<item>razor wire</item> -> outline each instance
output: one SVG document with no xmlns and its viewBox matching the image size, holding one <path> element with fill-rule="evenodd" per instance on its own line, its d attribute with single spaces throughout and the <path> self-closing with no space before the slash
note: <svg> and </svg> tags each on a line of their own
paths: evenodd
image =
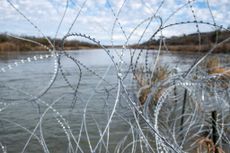
<svg viewBox="0 0 230 153">
<path fill-rule="evenodd" d="M 85 0 L 78 5 L 79 9 L 59 45 L 55 40 L 60 34 L 60 29 L 64 22 L 72 0 L 66 0 L 65 8 L 55 34 L 54 41 L 50 40 L 34 22 L 28 17 L 10 0 L 6 0 L 12 8 L 46 39 L 48 46 L 39 42 L 18 36 L 7 34 L 11 38 L 35 44 L 45 49 L 44 53 L 33 54 L 25 58 L 13 60 L 13 62 L 0 65 L 0 74 L 2 78 L 0 82 L 0 145 L 2 153 L 13 152 L 65 152 L 69 153 L 86 152 L 94 153 L 99 152 L 122 152 L 141 152 L 166 153 L 171 152 L 180 153 L 193 152 L 228 153 L 230 149 L 230 107 L 229 86 L 230 74 L 229 55 L 215 54 L 215 49 L 224 44 L 229 43 L 230 37 L 218 42 L 218 32 L 215 37 L 215 43 L 210 46 L 207 52 L 201 52 L 202 25 L 229 32 L 229 29 L 217 23 L 209 0 L 205 1 L 206 6 L 209 11 L 212 22 L 208 21 L 198 20 L 194 6 L 197 0 L 188 0 L 165 17 L 160 14 L 167 1 L 161 0 L 155 10 L 151 10 L 151 14 L 145 17 L 128 32 L 122 23 L 121 15 L 129 0 L 123 0 L 117 12 L 113 5 L 113 1 L 106 0 L 107 6 L 115 22 L 111 23 L 110 48 L 92 36 L 81 32 L 73 32 L 73 27 L 77 26 L 78 20 L 90 0 Z M 168 43 L 163 34 L 164 30 L 179 26 L 194 27 L 197 34 L 198 48 L 192 60 L 185 68 L 180 60 L 173 64 L 168 61 L 169 57 L 176 57 L 178 61 L 180 55 L 170 51 Z M 102 70 L 95 65 L 84 63 L 78 53 L 69 51 L 64 47 L 69 38 L 84 40 L 98 47 L 103 54 L 109 61 Z M 189 7 L 192 19 L 184 21 L 169 22 L 176 14 Z M 125 41 L 120 49 L 115 48 L 114 42 L 115 28 L 119 30 Z M 132 38 L 140 26 L 145 26 L 137 40 L 134 48 L 130 43 Z M 45 80 L 36 76 L 39 71 L 39 63 L 46 64 L 48 73 L 44 70 Z M 23 77 L 28 78 L 31 83 L 17 75 L 17 71 L 24 68 L 30 70 L 32 74 L 25 73 Z M 159 37 L 156 49 L 151 49 L 151 44 L 142 45 L 143 39 L 147 42 L 153 41 Z M 11 78 L 10 74 L 16 77 L 15 82 L 22 80 L 19 84 L 14 84 L 14 81 L 7 81 L 7 77 Z M 150 10 L 151 2 L 141 0 Z M 43 87 L 36 88 L 36 83 Z M 156 27 L 150 24 L 156 23 Z M 151 28 L 151 34 L 147 34 Z M 32 71 L 30 66 L 34 66 Z M 168 59 L 164 59 L 167 55 Z"/>
</svg>

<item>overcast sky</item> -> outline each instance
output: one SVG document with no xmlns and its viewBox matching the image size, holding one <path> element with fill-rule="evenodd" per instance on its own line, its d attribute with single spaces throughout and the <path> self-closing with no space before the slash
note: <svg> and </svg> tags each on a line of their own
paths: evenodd
<svg viewBox="0 0 230 153">
<path fill-rule="evenodd" d="M 0 0 L 0 32 L 5 32 L 20 35 L 27 35 L 42 36 L 41 32 L 44 33 L 44 35 L 54 37 L 67 5 L 67 11 L 59 32 L 57 37 L 62 38 L 67 33 L 77 15 L 79 15 L 71 30 L 71 32 L 83 33 L 95 38 L 105 44 L 111 44 L 111 40 L 113 40 L 115 44 L 122 44 L 126 41 L 130 34 L 136 26 L 146 19 L 154 15 L 161 17 L 164 25 L 185 21 L 193 21 L 194 17 L 192 11 L 194 10 L 195 17 L 199 20 L 207 21 L 212 23 L 215 22 L 226 27 L 230 24 L 230 0 L 196 0 L 191 3 L 192 9 L 186 0 L 105 0 L 45 0 Z M 171 27 L 163 30 L 162 34 L 168 37 L 174 35 L 178 35 L 196 32 L 197 30 L 194 24 Z M 151 22 L 144 35 L 142 41 L 147 39 L 156 31 L 160 24 L 159 18 L 154 18 Z M 149 19 L 140 26 L 130 38 L 130 43 L 138 42 L 146 26 L 149 24 Z M 35 25 L 42 31 L 40 32 L 30 24 L 22 15 L 13 8 L 13 6 L 19 10 L 22 13 Z M 201 32 L 213 30 L 213 28 L 209 26 L 204 26 L 200 25 L 199 28 Z M 211 11 L 209 10 L 208 5 L 210 6 Z M 167 21 L 165 20 L 170 16 L 171 16 Z M 14 5 L 10 5 L 9 1 Z M 82 8 L 80 15 L 79 11 Z M 115 20 L 116 22 L 114 27 Z"/>
</svg>

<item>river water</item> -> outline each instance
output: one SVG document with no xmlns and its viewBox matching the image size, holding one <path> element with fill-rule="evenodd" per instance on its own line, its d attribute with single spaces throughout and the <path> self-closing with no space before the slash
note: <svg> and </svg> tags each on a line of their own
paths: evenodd
<svg viewBox="0 0 230 153">
<path fill-rule="evenodd" d="M 102 50 L 87 50 L 73 51 L 67 52 L 81 62 L 79 71 L 77 64 L 66 57 L 62 57 L 60 62 L 62 67 L 65 79 L 62 75 L 60 71 L 50 89 L 38 100 L 30 100 L 39 96 L 49 84 L 52 79 L 55 69 L 55 58 L 46 56 L 47 52 L 30 52 L 18 54 L 12 54 L 5 57 L 1 57 L 0 64 L 0 69 L 4 68 L 5 72 L 0 72 L 0 143 L 5 146 L 8 152 L 21 152 L 24 148 L 26 152 L 40 153 L 44 151 L 35 136 L 30 137 L 32 132 L 39 137 L 41 137 L 41 129 L 47 147 L 50 152 L 59 153 L 68 152 L 70 150 L 70 141 L 66 135 L 65 130 L 59 121 L 64 122 L 62 116 L 70 127 L 72 133 L 76 140 L 79 140 L 79 144 L 84 152 L 90 152 L 90 146 L 94 147 L 98 142 L 100 134 L 104 129 L 109 117 L 115 102 L 117 89 L 117 72 L 109 56 Z M 128 136 L 127 143 L 129 142 L 129 133 L 130 126 L 124 119 L 132 119 L 132 112 L 126 108 L 128 104 L 125 98 L 121 98 L 118 104 L 110 127 L 109 142 L 108 147 L 110 152 L 114 152 L 116 146 L 122 141 L 125 136 Z M 172 68 L 178 66 L 181 71 L 185 71 L 194 60 L 196 58 L 191 54 L 174 54 L 165 52 L 161 57 L 159 62 L 167 65 Z M 133 82 L 132 75 L 128 74 L 124 82 L 129 92 L 135 97 L 136 93 L 136 88 Z M 122 73 L 129 71 L 130 53 L 126 51 L 122 59 L 124 62 L 121 68 Z M 66 78 L 74 89 L 77 86 L 81 71 L 81 81 L 78 89 L 76 102 L 73 101 L 73 89 L 65 82 Z M 150 67 L 152 66 L 157 54 L 156 50 L 148 53 L 148 62 Z M 118 63 L 121 50 L 117 50 L 110 53 L 115 57 L 114 60 Z M 138 64 L 145 65 L 145 59 L 143 54 Z M 45 112 L 47 105 L 52 105 L 52 108 Z M 42 114 L 42 123 L 36 128 Z M 104 136 L 104 142 L 106 143 L 108 137 Z M 135 59 L 140 51 L 136 51 Z M 86 110 L 86 115 L 84 120 L 84 110 Z M 73 145 L 73 151 L 77 145 Z M 101 80 L 102 76 L 106 82 Z M 88 139 L 86 131 L 88 132 Z"/>
</svg>

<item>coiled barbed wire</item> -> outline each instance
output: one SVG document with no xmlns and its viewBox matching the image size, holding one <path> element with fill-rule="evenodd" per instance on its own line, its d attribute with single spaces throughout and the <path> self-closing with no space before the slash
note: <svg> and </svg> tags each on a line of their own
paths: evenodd
<svg viewBox="0 0 230 153">
<path fill-rule="evenodd" d="M 14 38 L 36 44 L 47 50 L 46 54 L 33 55 L 24 59 L 20 59 L 8 64 L 0 65 L 0 73 L 4 77 L 30 63 L 41 62 L 52 58 L 54 67 L 44 88 L 40 90 L 33 89 L 32 83 L 21 89 L 17 84 L 13 86 L 8 82 L 0 81 L 0 120 L 3 124 L 11 124 L 27 133 L 26 140 L 22 145 L 21 152 L 25 152 L 37 142 L 41 148 L 41 151 L 47 153 L 60 151 L 52 148 L 52 144 L 47 133 L 50 129 L 45 126 L 53 125 L 51 131 L 58 131 L 61 139 L 66 138 L 65 145 L 54 144 L 57 148 L 61 146 L 62 151 L 64 146 L 67 152 L 107 152 L 132 152 L 173 152 L 180 153 L 197 151 L 202 152 L 208 151 L 225 153 L 230 149 L 229 116 L 230 107 L 229 88 L 230 71 L 228 63 L 220 62 L 209 68 L 206 60 L 213 55 L 216 48 L 229 42 L 230 37 L 219 41 L 217 32 L 214 43 L 206 53 L 201 53 L 201 25 L 204 25 L 229 32 L 229 29 L 217 24 L 209 0 L 205 0 L 212 21 L 199 21 L 195 8 L 196 0 L 188 0 L 166 17 L 161 16 L 161 11 L 167 2 L 166 0 L 161 1 L 154 11 L 147 2 L 143 1 L 152 14 L 144 17 L 131 31 L 127 31 L 121 20 L 122 13 L 129 1 L 123 0 L 117 12 L 112 5 L 112 1 L 107 0 L 107 6 L 114 20 L 111 25 L 112 29 L 110 35 L 111 49 L 100 43 L 99 39 L 83 32 L 72 32 L 73 27 L 77 25 L 80 16 L 89 0 L 85 0 L 78 4 L 79 9 L 69 27 L 66 34 L 62 37 L 60 49 L 56 47 L 56 39 L 60 33 L 60 29 L 67 15 L 71 0 L 67 0 L 63 14 L 57 28 L 53 42 L 41 31 L 39 27 L 35 24 L 18 8 L 14 5 L 13 1 L 6 0 L 12 8 L 40 33 L 48 42 L 51 47 L 29 39 L 18 36 L 8 35 Z M 164 30 L 173 27 L 187 26 L 195 24 L 198 43 L 197 55 L 184 70 L 182 61 L 177 61 L 176 66 L 168 61 L 169 67 L 164 66 L 164 56 L 173 56 L 163 35 Z M 90 67 L 76 55 L 65 50 L 65 42 L 70 37 L 83 39 L 99 47 L 108 56 L 111 63 L 107 65 L 101 73 L 96 66 Z M 16 120 L 4 115 L 13 110 L 15 106 L 22 110 L 21 106 L 29 107 L 30 102 L 37 104 L 37 113 L 31 112 L 36 115 L 35 124 L 27 125 Z M 193 19 L 189 21 L 172 22 L 168 23 L 176 14 L 189 6 Z M 116 49 L 114 43 L 115 28 L 118 28 L 124 38 L 125 42 L 120 49 Z M 72 80 L 68 77 L 68 72 L 65 66 L 65 58 L 74 64 L 77 73 Z M 9 143 L 4 138 L 7 133 L 0 131 L 0 144 L 2 152 L 8 152 L 7 148 L 11 149 Z M 129 47 L 130 41 L 134 34 L 141 25 L 145 27 L 136 42 L 136 48 Z M 148 43 L 144 47 L 141 41 L 148 36 L 147 43 L 152 41 L 159 35 L 157 50 L 152 52 Z M 122 137 L 114 143 L 113 140 L 122 124 L 125 125 Z M 71 111 L 64 111 L 66 105 L 70 105 Z M 155 24 L 155 20 L 158 28 L 152 29 L 151 24 Z M 105 115 L 100 117 L 102 121 L 97 118 L 99 113 Z M 62 84 L 65 88 L 63 90 L 59 89 Z M 91 131 L 94 126 L 96 133 Z M 94 83 L 87 80 L 94 79 Z M 86 85 L 90 85 L 90 92 Z M 96 102 L 103 103 L 103 107 Z M 166 47 L 167 53 L 162 49 Z M 95 110 L 94 105 L 98 105 Z M 51 123 L 46 124 L 47 120 Z M 127 56 L 129 60 L 125 60 Z"/>
</svg>

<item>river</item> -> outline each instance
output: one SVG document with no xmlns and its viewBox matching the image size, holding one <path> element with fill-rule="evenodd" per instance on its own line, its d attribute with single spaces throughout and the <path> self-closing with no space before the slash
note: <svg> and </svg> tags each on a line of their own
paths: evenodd
<svg viewBox="0 0 230 153">
<path fill-rule="evenodd" d="M 0 62 L 0 127 L 0 142 L 7 150 L 10 153 L 21 152 L 24 148 L 26 152 L 31 152 L 35 153 L 44 152 L 37 138 L 43 136 L 44 141 L 49 152 L 59 153 L 68 152 L 77 148 L 73 141 L 79 141 L 80 146 L 84 152 L 90 152 L 90 145 L 94 148 L 100 137 L 100 132 L 103 132 L 115 102 L 117 90 L 117 72 L 111 59 L 105 51 L 99 49 L 95 50 L 91 50 L 69 51 L 68 53 L 80 62 L 80 70 L 76 63 L 68 58 L 62 57 L 60 62 L 63 70 L 64 77 L 62 76 L 60 70 L 51 87 L 39 100 L 34 100 L 46 89 L 53 77 L 55 69 L 55 57 L 50 56 L 49 52 L 30 52 L 8 55 L 7 58 L 2 56 Z M 126 144 L 131 142 L 130 125 L 123 120 L 132 120 L 132 113 L 128 108 L 128 103 L 126 99 L 121 97 L 117 106 L 109 128 L 109 139 L 106 132 L 103 141 L 108 147 L 110 152 L 114 152 L 117 145 L 127 136 Z M 162 57 L 158 60 L 162 64 L 167 64 L 171 69 L 177 66 L 180 71 L 184 71 L 189 67 L 196 57 L 192 54 L 174 54 L 167 52 L 160 56 Z M 131 73 L 128 74 L 124 82 L 128 91 L 135 97 L 137 91 L 133 81 Z M 129 51 L 126 51 L 122 57 L 122 63 L 121 70 L 124 75 L 129 69 L 130 55 Z M 152 66 L 157 54 L 156 50 L 148 52 L 148 66 Z M 74 92 L 72 88 L 67 84 L 66 79 L 72 87 L 76 88 L 81 75 L 81 79 L 77 94 L 78 99 L 74 103 L 73 96 Z M 122 55 L 119 48 L 117 51 L 111 51 L 115 62 L 119 62 L 118 56 Z M 145 53 L 140 59 L 138 64 L 145 65 Z M 66 131 L 70 133 L 67 125 L 69 125 L 72 134 L 72 138 L 68 139 Z M 48 105 L 52 105 L 52 109 L 50 109 L 46 112 Z M 135 60 L 140 51 L 135 52 Z M 30 138 L 32 132 L 37 135 Z M 102 152 L 105 147 L 100 146 Z M 84 110 L 87 112 L 84 117 Z M 101 77 L 105 80 L 101 82 Z M 42 121 L 39 119 L 42 115 Z M 101 151 L 98 148 L 97 152 Z"/>
</svg>

